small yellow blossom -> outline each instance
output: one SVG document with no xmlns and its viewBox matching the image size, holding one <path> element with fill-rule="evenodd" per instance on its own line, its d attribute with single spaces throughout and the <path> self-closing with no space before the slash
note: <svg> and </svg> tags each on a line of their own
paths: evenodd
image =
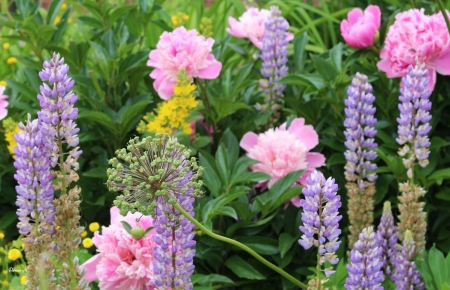
<svg viewBox="0 0 450 290">
<path fill-rule="evenodd" d="M 60 22 L 61 18 L 60 16 L 56 16 L 53 23 L 55 25 Z"/>
<path fill-rule="evenodd" d="M 3 80 L 0 81 L 0 86 L 2 86 L 6 87 L 7 86 L 7 82 Z"/>
<path fill-rule="evenodd" d="M 89 226 L 89 230 L 92 232 L 98 231 L 100 227 L 99 223 L 95 222 L 91 223 Z"/>
<path fill-rule="evenodd" d="M 58 230 L 60 229 L 60 226 L 56 226 L 55 229 Z"/>
<path fill-rule="evenodd" d="M 8 287 L 9 286 L 9 282 L 7 280 L 3 280 L 2 283 L 2 284 L 4 287 Z"/>
<path fill-rule="evenodd" d="M 8 259 L 12 261 L 14 261 L 21 257 L 21 252 L 17 249 L 11 249 L 10 251 L 9 249 L 8 255 Z"/>
<path fill-rule="evenodd" d="M 4 50 L 9 49 L 10 45 L 10 43 L 6 42 L 3 44 L 3 48 L 6 49 Z"/>
<path fill-rule="evenodd" d="M 4 239 L 5 235 L 3 231 L 0 231 L 0 240 Z"/>
<path fill-rule="evenodd" d="M 186 14 L 182 12 L 178 12 L 170 18 L 174 27 L 177 27 L 184 26 L 189 19 L 189 16 Z"/>
<path fill-rule="evenodd" d="M 70 24 L 74 21 L 73 20 L 70 16 L 68 19 L 68 24 Z"/>
<path fill-rule="evenodd" d="M 3 275 L 7 275 L 7 271 L 5 270 L 3 270 L 2 273 Z"/>
<path fill-rule="evenodd" d="M 61 6 L 62 11 L 63 10 L 67 9 L 67 4 L 65 3 L 64 2 Z"/>
<path fill-rule="evenodd" d="M 202 35 L 206 38 L 212 37 L 213 35 L 213 30 L 212 19 L 206 17 L 202 17 L 199 27 L 199 33 Z"/>
<path fill-rule="evenodd" d="M 21 285 L 25 285 L 28 279 L 27 280 L 27 276 L 22 276 L 20 280 Z"/>
<path fill-rule="evenodd" d="M 2 123 L 5 131 L 5 139 L 8 143 L 7 148 L 10 154 L 11 154 L 15 159 L 14 148 L 17 144 L 16 139 L 15 141 L 14 135 L 20 132 L 21 131 L 18 126 L 16 122 L 10 117 L 9 117 L 2 121 Z"/>
<path fill-rule="evenodd" d="M 83 231 L 83 232 L 79 235 L 83 238 L 87 236 L 87 231 Z"/>
<path fill-rule="evenodd" d="M 82 243 L 84 248 L 91 248 L 93 245 L 92 239 L 90 238 L 87 238 L 83 239 Z"/>
<path fill-rule="evenodd" d="M 7 64 L 10 65 L 17 63 L 17 58 L 13 57 L 9 57 L 7 60 Z"/>
</svg>

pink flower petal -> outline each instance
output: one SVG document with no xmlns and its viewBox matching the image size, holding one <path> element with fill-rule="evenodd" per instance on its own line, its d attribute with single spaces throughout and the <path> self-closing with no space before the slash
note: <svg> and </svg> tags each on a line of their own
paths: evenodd
<svg viewBox="0 0 450 290">
<path fill-rule="evenodd" d="M 378 30 L 381 24 L 381 12 L 380 8 L 376 5 L 370 5 L 365 9 L 364 14 L 367 15 L 371 15 L 371 16 L 375 25 Z"/>
<path fill-rule="evenodd" d="M 86 270 L 85 274 L 83 278 L 88 282 L 92 282 L 93 281 L 98 280 L 97 273 L 96 275 L 96 270 L 97 266 L 101 260 L 101 256 L 100 255 L 96 255 L 92 257 L 79 267 L 83 268 L 81 269 L 85 268 Z"/>
<path fill-rule="evenodd" d="M 310 150 L 317 146 L 319 142 L 318 136 L 313 127 L 314 126 L 308 125 L 304 125 L 304 119 L 302 118 L 296 118 L 291 124 L 288 130 L 290 133 L 295 134 L 300 141 L 306 146 L 306 150 Z"/>
<path fill-rule="evenodd" d="M 258 143 L 258 135 L 252 132 L 249 132 L 245 134 L 240 142 L 240 147 L 241 147 L 248 152 L 249 151 Z"/>
<path fill-rule="evenodd" d="M 326 164 L 325 161 L 326 159 L 324 155 L 320 153 L 312 152 L 308 152 L 310 153 L 307 153 L 306 161 L 308 162 L 308 169 L 314 170 L 316 168 L 327 165 Z"/>
<path fill-rule="evenodd" d="M 208 79 L 214 79 L 218 77 L 222 68 L 222 63 L 215 60 L 214 56 L 211 55 L 212 60 L 210 65 L 207 67 L 203 69 L 199 70 L 198 75 L 199 78 Z"/>
</svg>

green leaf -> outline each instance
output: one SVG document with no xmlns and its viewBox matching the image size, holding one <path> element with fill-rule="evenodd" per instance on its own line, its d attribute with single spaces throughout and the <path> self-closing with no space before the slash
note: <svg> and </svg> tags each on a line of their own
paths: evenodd
<svg viewBox="0 0 450 290">
<path fill-rule="evenodd" d="M 296 238 L 291 236 L 289 233 L 285 232 L 279 236 L 279 246 L 280 254 L 281 258 L 283 258 L 287 251 L 292 247 L 293 243 L 297 240 Z"/>
<path fill-rule="evenodd" d="M 130 32 L 136 37 L 140 37 L 141 34 L 143 30 L 143 25 L 139 12 L 135 9 L 131 10 L 126 18 L 125 22 Z"/>
<path fill-rule="evenodd" d="M 207 285 L 213 283 L 220 283 L 235 284 L 231 279 L 225 276 L 220 275 L 216 274 L 202 275 L 204 274 L 196 274 L 192 275 L 192 283 L 202 285 Z"/>
<path fill-rule="evenodd" d="M 3 216 L 2 217 L 0 220 L 0 230 L 2 230 L 6 229 L 6 228 L 17 220 L 17 215 L 15 211 L 9 211 L 4 214 L 2 213 Z"/>
<path fill-rule="evenodd" d="M 336 78 L 338 74 L 335 67 L 326 60 L 320 57 L 315 55 L 311 55 L 311 57 L 313 61 L 317 71 L 323 78 L 323 79 L 329 83 L 333 83 Z"/>
<path fill-rule="evenodd" d="M 107 168 L 105 167 L 98 167 L 91 169 L 81 174 L 84 176 L 96 178 L 102 178 L 107 177 L 107 172 L 106 174 Z"/>
<path fill-rule="evenodd" d="M 203 175 L 203 179 L 205 184 L 214 196 L 219 196 L 220 190 L 222 185 L 220 179 L 217 174 L 213 167 L 202 153 L 200 153 L 199 156 L 199 160 L 200 166 L 204 168 Z"/>
<path fill-rule="evenodd" d="M 147 50 L 142 50 L 144 51 L 139 51 L 128 55 L 125 59 L 121 60 L 120 64 L 119 65 L 119 75 L 121 75 L 143 63 L 144 63 L 144 61 L 148 59 L 149 51 Z"/>
<path fill-rule="evenodd" d="M 334 153 L 327 161 L 326 163 L 328 168 L 331 166 L 336 165 L 342 165 L 346 164 L 347 160 L 345 159 L 344 154 L 340 153 Z"/>
<path fill-rule="evenodd" d="M 118 130 L 118 124 L 107 115 L 104 113 L 96 111 L 92 111 L 85 109 L 81 110 L 78 115 L 78 119 L 82 119 L 84 118 L 93 121 L 102 125 L 106 128 L 110 130 L 114 135 L 117 135 L 119 131 Z"/>
<path fill-rule="evenodd" d="M 195 139 L 193 143 L 193 147 L 198 148 L 202 148 L 206 146 L 211 143 L 212 138 L 208 136 L 202 136 L 200 137 Z"/>
<path fill-rule="evenodd" d="M 262 236 L 244 236 L 240 237 L 237 237 L 236 240 L 246 245 L 256 252 L 260 254 L 267 255 L 273 255 L 279 253 L 278 243 L 276 239 Z"/>
<path fill-rule="evenodd" d="M 247 172 L 240 175 L 231 182 L 233 183 L 230 183 L 230 186 L 241 183 L 248 182 L 257 182 L 265 180 L 270 180 L 271 178 L 271 176 L 265 173 L 261 172 Z"/>
<path fill-rule="evenodd" d="M 216 209 L 214 209 L 209 213 L 208 217 L 209 221 L 213 217 L 217 215 L 223 215 L 231 217 L 237 220 L 237 216 L 236 212 L 233 207 L 228 206 L 224 206 Z"/>
<path fill-rule="evenodd" d="M 247 170 L 249 166 L 259 163 L 258 161 L 251 159 L 246 156 L 242 156 L 242 157 L 238 159 L 232 171 L 230 184 L 232 185 L 237 183 L 236 180 Z"/>
<path fill-rule="evenodd" d="M 308 41 L 308 36 L 306 30 L 305 32 L 298 36 L 294 39 L 294 60 L 296 72 L 300 72 L 303 71 L 305 65 L 306 57 L 305 51 L 305 47 Z"/>
<path fill-rule="evenodd" d="M 302 192 L 303 186 L 296 186 L 290 188 L 286 191 L 273 203 L 272 208 L 277 208 L 282 205 L 286 202 L 297 196 L 299 196 Z"/>
<path fill-rule="evenodd" d="M 330 51 L 330 57 L 333 64 L 339 73 L 340 72 L 342 71 L 342 43 L 338 43 L 337 45 L 333 47 Z"/>
<path fill-rule="evenodd" d="M 118 19 L 130 11 L 136 8 L 138 6 L 134 5 L 128 5 L 130 6 L 125 6 L 119 7 L 113 10 L 109 18 L 109 22 L 111 26 L 115 24 Z"/>
<path fill-rule="evenodd" d="M 443 183 L 441 182 L 445 179 L 450 179 L 450 168 L 444 168 L 446 169 L 441 169 L 436 171 L 427 178 L 429 182 L 433 183 L 437 183 L 439 185 Z"/>
<path fill-rule="evenodd" d="M 435 245 L 433 245 L 433 247 L 429 250 L 428 257 L 428 263 L 430 268 L 436 285 L 441 285 L 449 280 L 448 279 L 450 269 L 447 268 L 447 265 L 442 252 L 437 249 Z"/>
<path fill-rule="evenodd" d="M 64 0 L 55 0 L 51 1 L 50 7 L 49 7 L 47 16 L 46 21 L 47 24 L 52 25 L 57 15 Z"/>
<path fill-rule="evenodd" d="M 115 37 L 115 36 L 112 30 L 108 30 L 108 31 L 104 33 L 101 39 L 102 40 L 102 44 L 106 49 L 110 58 L 113 59 L 115 58 L 116 51 L 117 47 L 117 43 Z"/>
<path fill-rule="evenodd" d="M 121 223 L 126 231 L 130 234 L 131 234 L 131 229 L 132 229 L 130 225 L 131 224 L 129 224 L 125 221 L 121 221 Z"/>
<path fill-rule="evenodd" d="M 120 125 L 122 135 L 126 134 L 134 128 L 139 120 L 141 119 L 141 115 L 143 111 L 147 106 L 149 104 L 153 101 L 152 100 L 148 98 L 146 98 L 129 107 L 121 116 Z"/>
<path fill-rule="evenodd" d="M 233 102 L 229 100 L 225 99 L 216 99 L 215 109 L 217 112 L 217 117 L 216 122 L 218 122 L 224 118 L 234 113 L 239 110 L 243 109 L 252 111 L 251 110 L 253 109 L 251 107 L 243 103 L 237 102 Z"/>
<path fill-rule="evenodd" d="M 218 170 L 219 175 L 222 181 L 224 186 L 228 186 L 230 175 L 229 177 L 230 171 L 228 161 L 228 153 L 223 144 L 220 144 L 216 152 L 216 163 Z"/>
<path fill-rule="evenodd" d="M 38 103 L 38 101 L 36 97 L 36 93 L 29 88 L 28 86 L 24 86 L 23 84 L 16 81 L 15 80 L 7 79 L 6 82 L 7 80 L 8 87 L 9 87 L 17 91 L 23 95 L 31 103 Z"/>
<path fill-rule="evenodd" d="M 270 196 L 272 200 L 276 200 L 288 189 L 304 174 L 305 170 L 298 170 L 300 171 L 295 171 L 288 174 L 279 180 L 270 188 L 269 192 L 269 196 Z"/>
<path fill-rule="evenodd" d="M 252 68 L 253 68 L 253 63 L 249 64 L 247 64 L 241 67 L 240 69 L 234 78 L 233 89 L 232 95 L 234 96 L 242 90 L 241 86 L 244 82 L 250 73 Z"/>
<path fill-rule="evenodd" d="M 242 278 L 254 280 L 260 280 L 265 279 L 265 276 L 260 273 L 255 269 L 248 263 L 237 255 L 235 255 L 229 258 L 228 258 L 225 264 L 227 267 L 239 277 Z"/>
<path fill-rule="evenodd" d="M 147 0 L 139 0 L 139 3 L 141 12 L 145 12 L 143 13 L 147 12 Z"/>
<path fill-rule="evenodd" d="M 233 133 L 230 129 L 231 128 L 227 128 L 223 134 L 223 135 L 220 142 L 226 147 L 228 155 L 228 163 L 230 168 L 234 167 L 239 155 L 239 144 L 237 139 Z"/>
</svg>

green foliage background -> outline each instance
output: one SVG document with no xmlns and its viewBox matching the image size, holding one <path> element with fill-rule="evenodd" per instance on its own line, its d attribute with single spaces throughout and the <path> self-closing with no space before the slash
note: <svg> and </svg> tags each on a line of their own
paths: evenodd
<svg viewBox="0 0 450 290">
<path fill-rule="evenodd" d="M 302 172 L 295 172 L 280 181 L 269 191 L 262 193 L 252 187 L 254 183 L 265 178 L 265 174 L 248 172 L 251 163 L 239 146 L 239 141 L 247 131 L 260 132 L 269 115 L 255 111 L 252 106 L 264 99 L 258 90 L 261 62 L 257 57 L 259 52 L 246 40 L 234 38 L 225 32 L 228 16 L 239 16 L 246 10 L 240 0 L 218 0 L 209 8 L 205 8 L 204 1 L 158 0 L 120 1 L 67 1 L 67 9 L 61 10 L 62 0 L 54 0 L 47 11 L 32 1 L 21 0 L 13 1 L 2 0 L 0 20 L 2 43 L 9 42 L 12 46 L 0 54 L 0 79 L 8 81 L 6 95 L 10 96 L 9 115 L 17 121 L 24 120 L 28 112 L 34 116 L 39 109 L 37 98 L 40 82 L 38 75 L 44 59 L 48 59 L 53 51 L 59 52 L 70 66 L 69 74 L 76 82 L 74 89 L 78 97 L 81 156 L 78 185 L 82 188 L 83 199 L 82 208 L 84 225 L 97 221 L 104 225 L 109 225 L 109 210 L 116 195 L 105 188 L 107 162 L 116 149 L 124 147 L 131 136 L 137 135 L 135 127 L 145 113 L 153 110 L 161 100 L 154 90 L 149 75 L 152 69 L 146 66 L 149 51 L 154 49 L 161 33 L 173 29 L 170 16 L 179 11 L 189 14 L 188 29 L 198 29 L 201 17 L 213 18 L 214 55 L 224 64 L 220 77 L 212 81 L 201 81 L 213 110 L 201 110 L 207 122 L 216 127 L 211 145 L 205 131 L 199 127 L 200 136 L 192 143 L 187 136 L 180 136 L 181 141 L 192 147 L 204 169 L 205 195 L 196 202 L 196 218 L 216 232 L 240 241 L 279 266 L 304 281 L 312 274 L 316 261 L 314 250 L 306 251 L 298 245 L 301 210 L 292 206 L 283 209 L 284 202 L 301 192 L 301 187 L 290 187 Z M 415 7 L 424 7 L 429 14 L 439 11 L 434 1 L 350 1 L 317 1 L 281 0 L 257 1 L 261 8 L 278 5 L 289 22 L 295 38 L 289 46 L 289 74 L 280 82 L 287 84 L 281 121 L 289 121 L 297 117 L 305 118 L 307 124 L 312 124 L 320 136 L 320 144 L 315 150 L 326 155 L 327 165 L 322 170 L 327 177 L 332 175 L 336 179 L 343 202 L 342 215 L 343 243 L 338 253 L 341 259 L 337 273 L 330 282 L 331 289 L 340 289 L 345 281 L 346 270 L 343 262 L 346 250 L 345 237 L 347 233 L 346 198 L 344 171 L 344 101 L 347 87 L 356 71 L 368 75 L 374 89 L 377 110 L 378 172 L 375 217 L 378 222 L 384 200 L 390 200 L 397 215 L 398 182 L 407 179 L 401 160 L 397 155 L 398 146 L 395 141 L 397 129 L 399 79 L 389 79 L 377 69 L 378 53 L 372 50 L 356 50 L 344 44 L 339 31 L 340 22 L 354 6 L 363 8 L 370 4 L 379 4 L 382 10 L 381 44 L 396 13 Z M 448 76 L 438 76 L 436 87 L 431 97 L 433 103 L 430 164 L 424 169 L 416 168 L 415 175 L 428 191 L 426 195 L 428 218 L 427 247 L 432 249 L 426 259 L 441 259 L 441 255 L 450 251 L 450 180 L 449 129 L 450 82 Z M 293 285 L 238 249 L 198 233 L 197 237 L 196 274 L 192 277 L 197 289 L 257 289 L 292 289 Z M 9 241 L 17 237 L 16 199 L 13 160 L 7 151 L 4 136 L 0 135 L 0 226 Z M 436 283 L 433 289 L 439 289 L 450 277 L 433 278 L 437 270 L 425 264 L 420 267 L 428 284 Z M 18 59 L 17 64 L 7 66 L 6 61 L 11 55 Z M 54 26 L 55 17 L 61 20 Z"/>
</svg>

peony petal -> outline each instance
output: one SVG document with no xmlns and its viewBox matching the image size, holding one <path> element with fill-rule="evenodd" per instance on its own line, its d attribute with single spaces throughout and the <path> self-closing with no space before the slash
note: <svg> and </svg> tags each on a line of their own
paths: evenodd
<svg viewBox="0 0 450 290">
<path fill-rule="evenodd" d="M 301 200 L 300 196 L 296 196 L 292 198 L 291 199 L 290 201 L 292 205 L 298 208 L 300 208 L 300 200 Z M 285 207 L 284 209 L 288 208 L 287 207 L 285 203 Z"/>
<path fill-rule="evenodd" d="M 256 145 L 258 144 L 258 135 L 253 132 L 247 132 L 243 137 L 240 142 L 240 147 L 247 151 L 248 152 Z"/>
<path fill-rule="evenodd" d="M 312 152 L 308 152 L 306 158 L 306 162 L 308 163 L 308 167 L 306 168 L 313 170 L 319 167 L 324 166 L 326 165 L 325 160 L 326 162 L 326 159 L 324 155 L 320 153 Z"/>
<path fill-rule="evenodd" d="M 360 18 L 364 17 L 364 15 L 363 11 L 359 8 L 356 8 L 354 9 L 348 13 L 347 17 L 350 24 L 351 25 L 356 24 Z"/>
<path fill-rule="evenodd" d="M 85 268 L 86 270 L 85 274 L 83 277 L 83 279 L 90 283 L 91 282 L 97 280 L 98 280 L 98 278 L 96 272 L 96 268 L 98 264 L 101 260 L 101 256 L 98 254 L 92 257 L 79 267 L 82 269 Z"/>
<path fill-rule="evenodd" d="M 435 86 L 436 80 L 437 79 L 436 72 L 433 68 L 429 68 L 428 71 L 430 79 L 430 81 L 428 85 L 429 86 L 427 86 L 430 91 L 433 91 Z"/>
<path fill-rule="evenodd" d="M 254 44 L 253 45 L 259 49 L 262 49 L 262 39 L 259 38 L 253 35 L 250 35 L 249 37 L 250 41 Z"/>
<path fill-rule="evenodd" d="M 318 145 L 319 141 L 318 136 L 313 127 L 314 126 L 308 125 L 304 125 L 304 119 L 302 118 L 296 118 L 291 124 L 288 130 L 292 134 L 296 135 L 297 139 L 302 142 L 305 146 L 307 151 L 308 151 L 312 149 L 316 146 Z"/>
<path fill-rule="evenodd" d="M 231 27 L 226 29 L 227 33 L 228 33 L 233 36 L 238 38 L 242 38 L 247 37 L 246 33 L 242 30 L 240 23 L 234 18 L 230 16 L 228 19 L 228 22 L 230 26 Z"/>
<path fill-rule="evenodd" d="M 377 30 L 377 27 L 372 23 L 368 23 L 357 27 L 352 33 L 354 33 L 356 37 L 357 43 L 352 47 L 361 48 L 366 48 L 372 46 L 374 43 L 374 36 Z"/>
<path fill-rule="evenodd" d="M 312 172 L 311 170 L 306 170 L 304 174 L 302 175 L 298 181 L 298 182 L 304 186 L 307 186 L 307 178 L 310 177 L 310 176 Z"/>
<path fill-rule="evenodd" d="M 199 70 L 198 75 L 199 78 L 208 79 L 214 79 L 218 77 L 220 73 L 222 67 L 222 63 L 217 61 L 212 54 L 208 58 L 211 62 L 209 66 L 203 69 Z"/>
<path fill-rule="evenodd" d="M 147 62 L 147 66 L 151 66 L 156 68 L 160 68 L 158 53 L 158 51 L 156 50 L 152 50 L 149 54 L 149 60 Z"/>
<path fill-rule="evenodd" d="M 155 87 L 161 99 L 165 100 L 169 100 L 174 93 L 174 88 L 176 84 L 176 82 L 168 80 L 169 79 L 164 79 L 164 82 L 163 80 L 157 90 Z"/>
<path fill-rule="evenodd" d="M 110 217 L 111 223 L 111 224 L 115 224 L 121 226 L 122 226 L 120 222 L 115 222 L 118 216 L 119 218 L 120 214 L 120 209 L 115 206 L 114 206 L 110 209 L 110 213 L 111 219 Z"/>
<path fill-rule="evenodd" d="M 365 15 L 370 14 L 372 18 L 371 19 L 375 25 L 377 29 L 380 28 L 381 20 L 381 12 L 380 8 L 376 5 L 370 5 L 365 9 L 364 13 Z"/>
<path fill-rule="evenodd" d="M 450 49 L 447 48 L 445 53 L 441 53 L 441 55 L 434 61 L 434 65 L 435 69 L 439 74 L 446 75 L 450 75 Z"/>
<path fill-rule="evenodd" d="M 392 78 L 401 77 L 401 75 L 396 74 L 392 71 L 392 67 L 388 59 L 382 59 L 377 63 L 377 67 L 382 71 L 386 73 L 386 75 L 388 78 Z M 383 52 L 383 50 L 381 54 L 382 56 Z"/>
</svg>

